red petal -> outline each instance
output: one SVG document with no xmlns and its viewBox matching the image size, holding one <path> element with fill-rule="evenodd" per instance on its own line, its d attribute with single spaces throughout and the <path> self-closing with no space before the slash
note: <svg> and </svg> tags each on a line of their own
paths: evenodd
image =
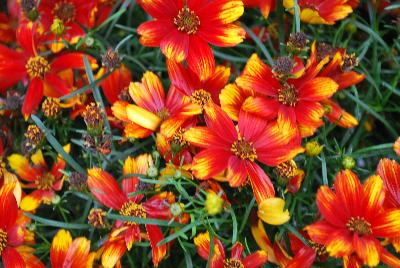
<svg viewBox="0 0 400 268">
<path fill-rule="evenodd" d="M 151 20 L 153 21 L 148 21 L 143 23 L 137 28 L 137 32 L 140 36 L 140 40 L 139 38 L 140 43 L 144 46 L 153 47 L 159 47 L 161 42 L 167 34 L 174 30 L 174 25 L 172 24 L 172 20 Z"/>
<path fill-rule="evenodd" d="M 69 93 L 70 93 L 71 89 L 67 82 L 57 75 L 57 74 L 53 73 L 49 73 L 45 76 L 44 83 L 44 95 L 48 97 L 58 98 Z"/>
<path fill-rule="evenodd" d="M 231 47 L 235 46 L 240 43 L 245 39 L 246 33 L 244 29 L 240 26 L 235 24 L 224 24 L 220 25 L 208 25 L 201 29 L 197 34 L 202 37 L 205 41 L 215 46 L 224 47 Z"/>
<path fill-rule="evenodd" d="M 248 174 L 246 167 L 246 161 L 239 158 L 235 156 L 231 156 L 229 159 L 228 163 L 228 167 L 226 176 L 228 180 L 231 187 L 239 187 L 243 185 L 246 181 Z"/>
<path fill-rule="evenodd" d="M 253 162 L 247 162 L 247 171 L 249 175 L 250 182 L 252 186 L 254 195 L 258 203 L 262 203 L 262 200 L 275 196 L 275 193 L 273 185 L 270 179 L 267 175 L 258 165 Z"/>
<path fill-rule="evenodd" d="M 308 81 L 299 88 L 299 98 L 303 100 L 314 101 L 318 101 L 326 99 L 330 97 L 337 91 L 338 87 L 337 83 L 333 80 L 329 78 L 325 77 L 318 77 Z"/>
<path fill-rule="evenodd" d="M 180 62 L 187 58 L 189 53 L 189 35 L 180 31 L 176 29 L 171 30 L 168 35 L 163 38 L 160 44 L 160 47 L 163 53 L 168 59 Z M 190 46 L 192 45 L 191 43 Z"/>
<path fill-rule="evenodd" d="M 244 248 L 243 246 L 240 242 L 236 242 L 233 246 L 231 250 L 231 257 L 232 259 L 236 259 L 240 260 L 242 256 L 243 250 L 244 252 Z M 247 267 L 246 265 L 245 267 Z"/>
<path fill-rule="evenodd" d="M 131 80 L 132 75 L 129 69 L 124 65 L 120 67 L 113 71 L 111 75 L 103 80 L 100 85 L 103 89 L 104 94 L 109 102 L 112 104 L 118 100 L 118 97 L 120 93 L 124 88 L 128 87 Z"/>
<path fill-rule="evenodd" d="M 62 267 L 84 267 L 88 260 L 88 257 L 90 249 L 90 241 L 84 237 L 78 237 L 71 244 L 65 257 L 64 266 Z"/>
<path fill-rule="evenodd" d="M 386 192 L 385 201 L 391 206 L 396 207 L 400 207 L 400 165 L 396 161 L 385 158 L 385 159 L 380 160 L 379 164 L 377 168 L 377 172 L 383 180 L 385 186 Z"/>
<path fill-rule="evenodd" d="M 261 137 L 267 126 L 267 121 L 261 118 L 246 112 L 242 110 L 239 114 L 238 126 L 239 128 L 240 135 L 245 138 L 246 141 L 251 142 L 257 141 Z"/>
<path fill-rule="evenodd" d="M 15 198 L 13 192 L 15 187 L 15 183 L 10 183 L 6 184 L 3 184 L 3 185 L 0 190 L 0 229 L 7 230 L 12 227 L 13 227 L 17 218 L 18 206 Z"/>
<path fill-rule="evenodd" d="M 24 261 L 20 254 L 14 248 L 10 247 L 6 247 L 2 252 L 1 256 L 3 262 L 4 268 L 25 268 L 26 266 Z"/>
<path fill-rule="evenodd" d="M 217 175 L 222 172 L 227 168 L 228 164 L 228 159 L 232 154 L 225 150 L 210 148 L 212 149 L 206 149 L 197 154 L 194 158 L 192 164 L 192 171 L 195 176 L 199 179 L 206 179 L 211 178 Z"/>
<path fill-rule="evenodd" d="M 25 116 L 29 116 L 39 105 L 39 104 L 43 97 L 43 92 L 44 90 L 43 85 L 43 81 L 39 78 L 34 78 L 30 83 L 27 90 L 23 105 L 21 110 L 23 115 Z"/>
<path fill-rule="evenodd" d="M 189 96 L 197 89 L 200 89 L 200 82 L 196 75 L 195 75 L 181 63 L 171 60 L 167 60 L 167 68 L 170 79 L 172 84 L 178 89 L 185 94 Z"/>
<path fill-rule="evenodd" d="M 58 56 L 52 61 L 51 66 L 51 71 L 55 73 L 57 73 L 64 70 L 71 69 L 79 69 L 84 70 L 84 56 L 88 57 L 89 63 L 94 64 L 96 63 L 96 60 L 92 57 L 88 55 L 86 55 L 82 53 L 67 53 L 62 55 Z"/>
<path fill-rule="evenodd" d="M 101 203 L 110 208 L 117 210 L 119 210 L 125 202 L 129 201 L 128 200 L 127 196 L 123 193 L 116 181 L 109 173 L 98 168 L 93 168 L 88 170 L 88 184 L 89 188 L 92 193 Z"/>
<path fill-rule="evenodd" d="M 378 215 L 375 215 L 375 217 L 369 220 L 372 225 L 373 234 L 376 236 L 386 238 L 396 237 L 399 236 L 400 230 L 400 209 L 389 209 L 391 210 L 386 210 Z"/>
<path fill-rule="evenodd" d="M 219 107 L 215 105 L 210 105 L 205 111 L 205 117 L 206 123 L 208 128 L 212 130 L 215 134 L 219 136 L 221 141 L 226 143 L 230 146 L 238 137 L 236 129 L 232 121 L 226 113 Z"/>
<path fill-rule="evenodd" d="M 244 267 L 249 268 L 258 268 L 263 267 L 263 266 L 268 260 L 268 253 L 264 251 L 260 250 L 256 252 L 245 257 L 242 261 Z"/>
<path fill-rule="evenodd" d="M 149 237 L 150 243 L 152 250 L 152 258 L 154 266 L 157 267 L 160 261 L 165 257 L 166 253 L 166 248 L 167 250 L 166 244 L 160 245 L 162 246 L 157 246 L 158 242 L 159 242 L 164 239 L 164 237 L 159 227 L 155 225 L 146 225 L 146 230 Z"/>
<path fill-rule="evenodd" d="M 245 101 L 242 106 L 243 111 L 244 111 L 255 114 L 256 115 L 262 117 L 266 120 L 270 120 L 273 119 L 277 117 L 277 113 L 280 105 L 279 102 L 273 99 L 266 98 L 262 97 L 248 97 Z"/>
<path fill-rule="evenodd" d="M 159 19 L 171 19 L 171 21 L 174 16 L 178 15 L 179 10 L 184 7 L 183 6 L 183 0 L 141 0 L 140 3 L 143 9 L 150 15 L 154 18 Z"/>
<path fill-rule="evenodd" d="M 381 256 L 380 257 L 383 263 L 387 264 L 390 267 L 400 267 L 400 259 L 397 257 L 393 255 L 384 248 L 382 248 Z"/>
<path fill-rule="evenodd" d="M 362 200 L 362 190 L 360 182 L 357 176 L 351 170 L 345 170 L 338 173 L 336 177 L 334 185 L 337 197 L 339 198 L 340 206 L 345 212 L 349 215 L 355 216 L 360 215 L 363 213 L 361 206 L 360 200 Z"/>
<path fill-rule="evenodd" d="M 380 260 L 380 252 L 382 248 L 379 243 L 379 241 L 374 238 L 366 236 L 359 237 L 356 233 L 354 236 L 353 234 L 353 242 L 355 249 L 356 252 L 358 256 L 363 262 L 365 264 L 371 267 L 374 267 L 378 265 Z"/>
<path fill-rule="evenodd" d="M 294 255 L 292 259 L 285 268 L 307 268 L 312 267 L 312 265 L 316 258 L 316 253 L 312 248 L 305 246 L 304 246 Z"/>
<path fill-rule="evenodd" d="M 337 209 L 340 205 L 338 199 L 333 191 L 329 187 L 325 186 L 321 186 L 317 193 L 317 205 L 320 212 L 326 221 L 338 227 L 344 227 L 348 219 L 348 215 L 342 211 Z"/>
<path fill-rule="evenodd" d="M 189 40 L 190 41 L 188 53 L 186 60 L 188 65 L 191 70 L 197 74 L 201 81 L 204 81 L 210 78 L 210 77 L 215 71 L 215 61 L 213 53 L 209 45 L 203 40 L 195 35 L 192 35 Z"/>
</svg>

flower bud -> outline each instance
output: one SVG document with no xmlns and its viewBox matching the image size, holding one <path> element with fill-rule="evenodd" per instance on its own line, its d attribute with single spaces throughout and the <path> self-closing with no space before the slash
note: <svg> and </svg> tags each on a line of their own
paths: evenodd
<svg viewBox="0 0 400 268">
<path fill-rule="evenodd" d="M 306 155 L 311 157 L 315 157 L 319 155 L 323 149 L 323 146 L 321 145 L 316 141 L 309 141 L 311 142 L 307 142 L 305 146 Z"/>
<path fill-rule="evenodd" d="M 212 191 L 207 191 L 206 199 L 205 204 L 205 208 L 207 213 L 212 216 L 221 213 L 223 207 L 224 201 L 219 195 Z"/>
<path fill-rule="evenodd" d="M 51 32 L 57 36 L 62 36 L 65 32 L 65 27 L 63 21 L 57 18 L 55 18 L 50 28 Z"/>
<path fill-rule="evenodd" d="M 353 158 L 349 156 L 345 156 L 342 160 L 342 164 L 345 169 L 352 169 L 356 166 L 356 162 L 355 162 L 354 158 Z"/>
</svg>

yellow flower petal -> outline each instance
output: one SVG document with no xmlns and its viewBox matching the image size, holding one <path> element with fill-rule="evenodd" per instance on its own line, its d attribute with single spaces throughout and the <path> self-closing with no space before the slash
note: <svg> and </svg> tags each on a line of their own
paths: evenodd
<svg viewBox="0 0 400 268">
<path fill-rule="evenodd" d="M 285 223 L 290 220 L 290 215 L 288 209 L 284 210 L 285 202 L 283 199 L 279 198 L 269 198 L 264 200 L 260 203 L 258 213 L 258 217 L 265 222 L 272 225 L 281 225 Z"/>
</svg>

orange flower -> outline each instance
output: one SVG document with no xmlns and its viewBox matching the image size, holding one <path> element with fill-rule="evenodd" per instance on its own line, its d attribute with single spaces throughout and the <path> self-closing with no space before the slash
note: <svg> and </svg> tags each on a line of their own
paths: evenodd
<svg viewBox="0 0 400 268">
<path fill-rule="evenodd" d="M 26 267 L 25 258 L 29 259 L 37 265 L 32 267 L 45 267 L 31 254 L 22 254 L 19 252 L 20 248 L 25 242 L 25 225 L 18 222 L 19 212 L 17 202 L 13 193 L 15 187 L 15 183 L 9 183 L 3 185 L 0 189 L 0 254 L 2 261 L 2 263 L 5 268 Z"/>
<path fill-rule="evenodd" d="M 173 217 L 170 210 L 169 205 L 176 202 L 173 194 L 164 192 L 154 196 L 144 202 L 140 203 L 144 195 L 132 195 L 136 190 L 138 186 L 138 178 L 132 177 L 122 180 L 122 190 L 119 186 L 116 180 L 108 173 L 98 168 L 93 168 L 88 170 L 88 186 L 93 195 L 105 206 L 118 211 L 120 215 L 154 219 L 171 220 Z M 142 237 L 141 232 L 140 225 L 133 222 L 123 221 L 117 220 L 105 245 L 102 257 L 102 264 L 106 267 L 113 267 L 126 251 L 131 249 L 134 242 L 141 241 Z M 149 224 L 145 224 L 146 231 L 152 248 L 152 257 L 154 266 L 158 266 L 158 263 L 165 257 L 167 248 L 166 244 L 159 246 L 157 245 L 164 237 L 160 227 Z M 131 163 L 123 169 L 128 170 L 132 168 Z"/>
<path fill-rule="evenodd" d="M 244 249 L 243 245 L 239 242 L 237 242 L 233 245 L 230 258 L 226 257 L 224 248 L 221 242 L 218 238 L 214 237 L 214 248 L 213 255 L 211 258 L 210 268 L 229 268 L 233 267 L 254 268 L 258 268 L 263 266 L 267 262 L 268 258 L 267 252 L 260 250 L 247 256 L 243 258 L 242 256 Z M 206 233 L 202 233 L 194 238 L 194 243 L 196 247 L 198 253 L 203 259 L 208 260 L 210 253 L 210 237 L 208 232 Z"/>
<path fill-rule="evenodd" d="M 244 10 L 242 1 L 238 0 L 223 0 L 209 1 L 205 0 L 197 1 L 190 0 L 185 2 L 181 0 L 142 0 L 141 5 L 146 12 L 155 19 L 139 25 L 137 31 L 140 36 L 140 43 L 145 46 L 156 47 L 160 46 L 163 53 L 167 58 L 179 62 L 185 60 L 192 71 L 198 74 L 200 80 L 204 80 L 208 79 L 215 69 L 215 62 L 213 53 L 208 43 L 216 46 L 227 47 L 232 47 L 242 42 L 245 36 L 245 31 L 238 25 L 233 23 L 243 14 Z"/>
<path fill-rule="evenodd" d="M 37 209 L 43 201 L 45 203 L 50 203 L 52 199 L 56 194 L 56 192 L 61 190 L 63 183 L 63 174 L 58 170 L 63 170 L 65 167 L 65 161 L 58 155 L 57 160 L 50 169 L 45 161 L 41 150 L 39 150 L 31 156 L 32 166 L 29 162 L 29 159 L 19 154 L 14 154 L 8 157 L 8 161 L 10 166 L 21 179 L 27 182 L 27 184 L 22 184 L 22 187 L 33 189 L 35 190 L 24 197 L 21 202 L 21 208 L 25 211 L 32 211 Z M 65 149 L 69 149 L 66 146 Z"/>
<path fill-rule="evenodd" d="M 79 237 L 73 240 L 69 231 L 61 229 L 57 233 L 54 237 L 51 245 L 50 252 L 50 259 L 52 267 L 92 267 L 93 257 L 95 256 L 89 257 L 95 253 L 90 253 L 90 241 L 84 237 Z"/>
<path fill-rule="evenodd" d="M 201 114 L 201 109 L 199 106 L 183 100 L 183 96 L 173 87 L 168 91 L 168 95 L 165 97 L 164 89 L 160 80 L 157 75 L 149 71 L 143 74 L 142 82 L 131 82 L 129 86 L 129 92 L 130 96 L 137 105 L 131 104 L 125 101 L 118 101 L 113 104 L 112 110 L 115 117 L 125 122 L 125 128 L 124 132 L 126 137 L 142 138 L 147 137 L 161 126 L 161 133 L 169 137 L 184 123 L 191 117 L 196 114 Z"/>
<path fill-rule="evenodd" d="M 237 85 L 247 91 L 254 91 L 257 96 L 246 99 L 241 108 L 246 111 L 262 117 L 267 120 L 276 118 L 285 120 L 290 122 L 293 126 L 297 126 L 302 137 L 312 136 L 323 123 L 322 118 L 324 111 L 321 101 L 328 99 L 335 93 L 338 88 L 337 83 L 330 78 L 326 77 L 315 77 L 323 66 L 323 62 L 317 66 L 301 71 L 301 68 L 296 68 L 300 71 L 290 74 L 292 70 L 286 70 L 285 65 L 277 66 L 272 70 L 265 64 L 260 59 L 256 54 L 253 54 L 249 60 L 242 74 L 236 80 Z M 285 80 L 279 79 L 276 74 L 276 69 L 283 67 L 282 71 L 288 72 L 289 76 L 296 76 Z M 295 77 L 303 73 L 299 78 Z"/>
<path fill-rule="evenodd" d="M 337 21 L 346 18 L 349 14 L 353 12 L 351 0 L 298 0 L 298 4 L 300 9 L 300 19 L 304 22 L 312 24 L 333 24 Z M 284 0 L 283 3 L 284 7 L 289 10 L 293 15 L 294 11 L 294 0 Z"/>
<path fill-rule="evenodd" d="M 269 166 L 274 166 L 291 159 L 304 150 L 297 143 L 297 139 L 294 139 L 295 134 L 288 124 L 281 126 L 277 124 L 268 124 L 264 120 L 251 116 L 247 113 L 243 112 L 239 115 L 238 128 L 235 127 L 231 119 L 218 106 L 214 105 L 205 111 L 205 120 L 208 127 L 197 127 L 189 129 L 184 135 L 185 139 L 193 145 L 204 149 L 194 157 L 192 164 L 192 169 L 194 176 L 200 179 L 208 179 L 217 175 L 227 169 L 227 176 L 230 186 L 237 187 L 244 185 L 248 178 L 253 188 L 254 194 L 259 203 L 266 198 L 275 196 L 274 188 L 269 178 L 263 170 L 255 161 L 257 160 Z"/>
<path fill-rule="evenodd" d="M 271 10 L 272 12 L 275 8 L 276 3 L 274 2 L 277 0 L 243 0 L 245 7 L 256 7 L 260 8 L 260 10 L 264 18 L 268 18 Z"/>
<path fill-rule="evenodd" d="M 377 237 L 388 238 L 399 236 L 400 228 L 400 209 L 386 209 L 382 207 L 385 200 L 384 184 L 379 176 L 370 176 L 362 186 L 356 175 L 351 170 L 346 170 L 339 173 L 336 177 L 334 187 L 334 191 L 327 186 L 323 186 L 318 190 L 317 197 L 317 205 L 323 218 L 305 228 L 313 241 L 320 244 L 324 245 L 330 256 L 342 258 L 350 257 L 354 252 L 364 265 L 373 266 L 378 265 L 381 260 L 391 266 L 396 263 L 395 267 L 400 266 L 400 260 L 393 256 L 382 247 Z"/>
</svg>

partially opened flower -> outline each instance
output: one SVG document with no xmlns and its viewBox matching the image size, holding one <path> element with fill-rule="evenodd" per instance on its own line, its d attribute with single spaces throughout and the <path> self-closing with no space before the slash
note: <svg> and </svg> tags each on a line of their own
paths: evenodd
<svg viewBox="0 0 400 268">
<path fill-rule="evenodd" d="M 346 18 L 353 10 L 349 0 L 300 0 L 297 2 L 300 10 L 300 19 L 304 22 L 312 24 L 333 24 L 337 21 Z M 284 0 L 283 3 L 284 7 L 294 14 L 294 0 Z"/>
<path fill-rule="evenodd" d="M 377 265 L 382 261 L 392 267 L 396 267 L 400 266 L 400 260 L 383 248 L 378 238 L 392 238 L 398 236 L 400 229 L 400 209 L 387 209 L 383 207 L 385 200 L 385 194 L 384 185 L 380 176 L 372 176 L 365 181 L 362 186 L 356 175 L 350 170 L 340 171 L 336 178 L 333 191 L 327 186 L 320 187 L 317 194 L 317 206 L 323 218 L 305 228 L 309 235 L 312 241 L 325 246 L 330 256 L 338 258 L 348 257 L 353 254 L 357 255 L 364 265 L 373 266 Z"/>
<path fill-rule="evenodd" d="M 227 114 L 221 110 L 222 109 L 215 105 L 205 111 L 205 120 L 208 127 L 198 127 L 192 128 L 185 132 L 184 137 L 188 141 L 193 145 L 204 149 L 195 156 L 192 163 L 192 169 L 194 176 L 200 179 L 209 179 L 227 170 L 227 179 L 231 187 L 237 187 L 242 186 L 249 181 L 253 189 L 254 195 L 259 203 L 265 198 L 274 197 L 275 193 L 272 183 L 264 171 L 256 161 L 256 160 L 269 166 L 275 166 L 283 162 L 290 160 L 304 150 L 299 145 L 294 132 L 287 123 L 280 126 L 276 123 L 269 124 L 264 120 L 251 116 L 247 113 L 243 112 L 239 115 L 239 119 L 237 129 Z"/>
<path fill-rule="evenodd" d="M 134 195 L 138 185 L 138 178 L 132 177 L 122 180 L 122 187 L 121 189 L 116 180 L 108 173 L 98 168 L 93 168 L 88 170 L 88 186 L 93 195 L 105 206 L 119 212 L 120 215 L 136 217 L 145 219 L 148 218 L 167 220 L 171 220 L 173 217 L 169 208 L 169 204 L 175 203 L 175 197 L 170 193 L 165 192 L 155 195 L 146 201 L 142 202 L 143 195 Z M 102 264 L 106 267 L 113 267 L 126 251 L 131 249 L 133 243 L 141 241 L 144 237 L 150 240 L 152 251 L 152 258 L 154 266 L 158 266 L 158 263 L 165 257 L 167 248 L 166 244 L 157 245 L 164 237 L 160 227 L 152 224 L 145 224 L 145 227 L 147 235 L 143 235 L 139 224 L 129 221 L 125 221 L 117 220 L 105 245 L 102 257 Z"/>
<path fill-rule="evenodd" d="M 20 205 L 22 210 L 27 211 L 31 211 L 35 210 L 43 203 L 49 204 L 57 191 L 60 191 L 63 185 L 63 174 L 59 171 L 65 169 L 65 162 L 60 155 L 50 169 L 44 158 L 41 149 L 31 156 L 32 165 L 27 157 L 18 154 L 14 154 L 8 157 L 8 161 L 10 166 L 15 172 L 24 182 L 22 185 L 23 188 L 33 189 L 34 190 L 23 198 Z M 65 147 L 67 153 L 69 150 L 69 146 Z"/>
<path fill-rule="evenodd" d="M 262 267 L 268 260 L 268 256 L 267 252 L 260 250 L 245 257 L 242 256 L 244 249 L 243 245 L 239 242 L 235 243 L 232 248 L 230 257 L 226 256 L 224 248 L 221 242 L 218 238 L 214 237 L 214 249 L 213 254 L 211 258 L 210 268 L 256 268 Z M 210 254 L 210 236 L 208 232 L 206 233 L 202 233 L 194 238 L 194 243 L 196 247 L 198 253 L 203 259 L 208 260 Z"/>
<path fill-rule="evenodd" d="M 54 237 L 51 245 L 50 252 L 50 259 L 52 267 L 92 267 L 93 257 L 89 256 L 96 253 L 90 253 L 90 242 L 87 238 L 83 237 L 79 237 L 73 240 L 71 235 L 69 231 L 62 229 L 57 232 L 57 233 Z"/>
<path fill-rule="evenodd" d="M 121 120 L 125 123 L 125 127 L 124 132 L 126 137 L 143 138 L 148 136 L 160 127 L 162 132 L 168 137 L 172 135 L 183 124 L 194 115 L 201 113 L 201 108 L 197 105 L 183 99 L 183 95 L 173 87 L 169 90 L 167 96 L 165 96 L 163 85 L 157 75 L 149 71 L 144 74 L 141 82 L 131 82 L 129 86 L 129 95 L 136 104 L 131 104 L 126 101 L 118 101 L 113 104 L 112 109 L 114 116 Z"/>
<path fill-rule="evenodd" d="M 146 12 L 155 19 L 144 23 L 139 26 L 137 31 L 140 36 L 141 45 L 153 47 L 160 47 L 163 53 L 168 59 L 180 62 L 185 60 L 192 71 L 198 74 L 200 80 L 206 80 L 214 72 L 215 66 L 214 56 L 209 44 L 222 47 L 232 47 L 242 42 L 245 36 L 245 31 L 239 25 L 233 23 L 244 13 L 243 3 L 239 0 L 223 0 L 209 1 L 205 0 L 197 1 L 189 0 L 185 2 L 181 0 L 142 0 L 141 5 Z"/>
<path fill-rule="evenodd" d="M 241 108 L 246 111 L 254 114 L 268 120 L 276 118 L 283 118 L 298 128 L 302 137 L 312 136 L 318 128 L 323 125 L 322 118 L 324 114 L 324 108 L 321 102 L 331 97 L 338 90 L 338 84 L 330 78 L 326 77 L 316 77 L 319 71 L 327 61 L 326 59 L 317 66 L 311 68 L 307 68 L 300 77 L 290 78 L 286 80 L 279 79 L 276 74 L 278 70 L 282 70 L 278 72 L 283 74 L 284 66 L 276 67 L 272 69 L 264 63 L 261 60 L 256 54 L 253 54 L 247 63 L 243 73 L 236 80 L 238 86 L 248 91 L 254 91 L 256 95 L 255 97 L 246 98 Z"/>
</svg>

